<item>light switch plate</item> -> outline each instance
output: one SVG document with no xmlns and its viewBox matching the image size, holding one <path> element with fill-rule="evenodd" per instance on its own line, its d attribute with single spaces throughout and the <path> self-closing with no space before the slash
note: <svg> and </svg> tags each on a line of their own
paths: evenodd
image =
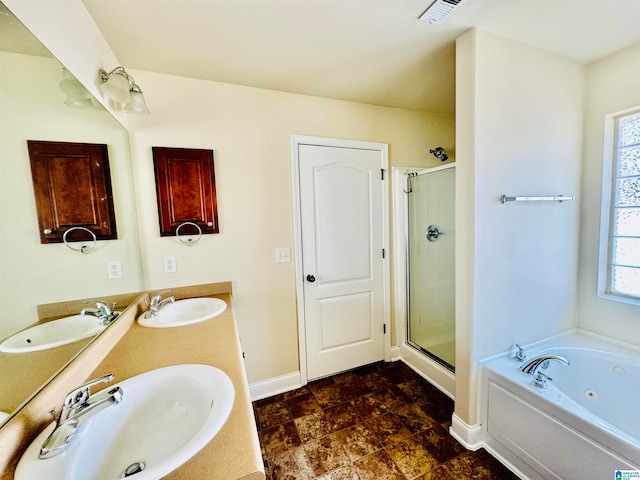
<svg viewBox="0 0 640 480">
<path fill-rule="evenodd" d="M 286 263 L 291 261 L 291 257 L 290 248 L 279 248 L 275 250 L 275 259 L 276 263 Z"/>
</svg>

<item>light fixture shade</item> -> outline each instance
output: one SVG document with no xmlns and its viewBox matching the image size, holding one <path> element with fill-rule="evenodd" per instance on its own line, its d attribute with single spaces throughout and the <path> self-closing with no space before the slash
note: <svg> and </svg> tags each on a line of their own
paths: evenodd
<svg viewBox="0 0 640 480">
<path fill-rule="evenodd" d="M 78 99 L 71 96 L 67 96 L 64 103 L 67 106 L 79 110 L 105 111 L 105 110 L 101 103 L 94 97 L 87 99 Z"/>
<path fill-rule="evenodd" d="M 66 106 L 77 109 L 85 109 L 83 110 L 91 109 L 95 109 L 91 99 L 83 99 L 75 98 L 69 94 L 64 103 Z"/>
<path fill-rule="evenodd" d="M 103 94 L 109 99 L 119 103 L 125 104 L 131 102 L 131 96 L 129 92 L 130 86 L 129 80 L 118 72 L 114 72 L 109 76 L 108 80 L 100 85 L 100 88 Z"/>
<path fill-rule="evenodd" d="M 65 68 L 63 68 L 63 78 L 59 84 L 61 90 L 70 97 L 74 99 L 87 100 L 91 98 L 92 96 L 90 92 Z"/>
<path fill-rule="evenodd" d="M 150 114 L 148 109 L 142 92 L 133 90 L 130 93 L 131 100 L 124 108 L 125 112 L 130 113 L 143 114 L 147 115 Z"/>
</svg>

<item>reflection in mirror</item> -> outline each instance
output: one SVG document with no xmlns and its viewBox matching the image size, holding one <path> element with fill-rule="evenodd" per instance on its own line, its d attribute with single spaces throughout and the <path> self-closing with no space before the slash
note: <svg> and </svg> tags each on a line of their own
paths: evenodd
<svg viewBox="0 0 640 480">
<path fill-rule="evenodd" d="M 110 302 L 117 301 L 117 310 L 125 309 L 129 297 L 116 295 L 125 292 L 140 292 L 143 286 L 128 138 L 126 130 L 116 120 L 89 98 L 79 104 L 69 98 L 68 91 L 82 92 L 81 85 L 73 85 L 74 79 L 35 37 L 0 3 L 0 122 L 0 223 L 0 341 L 34 324 L 80 313 L 85 306 L 83 299 L 105 299 Z M 89 254 L 82 255 L 67 248 L 62 244 L 41 244 L 26 140 L 74 142 L 107 144 L 108 148 L 118 235 L 118 240 L 99 241 Z M 0 412 L 13 412 L 89 342 L 90 338 L 66 345 L 30 353 L 0 353 Z M 108 280 L 107 262 L 116 260 L 122 267 L 122 278 Z M 58 303 L 78 299 L 75 303 Z"/>
</svg>

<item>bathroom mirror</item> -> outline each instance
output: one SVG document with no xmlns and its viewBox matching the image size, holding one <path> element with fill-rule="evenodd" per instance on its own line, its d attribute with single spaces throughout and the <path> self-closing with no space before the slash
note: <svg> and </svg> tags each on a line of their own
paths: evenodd
<svg viewBox="0 0 640 480">
<path fill-rule="evenodd" d="M 100 103 L 88 101 L 79 107 L 68 106 L 72 102 L 60 88 L 64 68 L 33 35 L 0 2 L 0 146 L 0 251 L 0 341 L 39 321 L 64 316 L 47 309 L 39 313 L 37 306 L 78 299 L 103 299 L 110 301 L 119 294 L 144 291 L 138 235 L 128 135 L 126 129 L 102 107 L 92 108 Z M 26 140 L 77 142 L 106 144 L 108 149 L 118 236 L 117 240 L 99 241 L 91 251 L 84 255 L 61 244 L 41 244 Z M 0 402 L 0 411 L 10 413 L 26 400 L 89 342 L 91 338 L 71 344 L 31 353 L 0 354 Z M 122 278 L 108 279 L 107 262 L 120 261 Z M 126 301 L 121 300 L 116 308 L 124 310 Z M 15 380 L 8 384 L 7 377 Z"/>
</svg>

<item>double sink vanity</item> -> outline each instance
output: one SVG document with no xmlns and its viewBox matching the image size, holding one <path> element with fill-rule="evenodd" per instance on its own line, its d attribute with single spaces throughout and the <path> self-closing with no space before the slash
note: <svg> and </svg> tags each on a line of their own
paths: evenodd
<svg viewBox="0 0 640 480">
<path fill-rule="evenodd" d="M 140 295 L 71 362 L 0 428 L 0 469 L 3 479 L 132 478 L 141 480 L 210 478 L 221 479 L 264 479 L 264 469 L 231 299 L 231 282 L 175 288 L 170 292 L 150 292 Z M 84 316 L 97 316 L 95 310 Z"/>
</svg>

